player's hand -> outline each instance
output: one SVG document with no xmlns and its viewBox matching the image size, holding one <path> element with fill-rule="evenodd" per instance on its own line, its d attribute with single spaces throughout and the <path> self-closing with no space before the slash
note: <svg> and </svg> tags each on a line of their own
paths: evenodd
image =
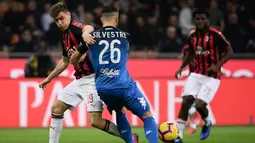
<svg viewBox="0 0 255 143">
<path fill-rule="evenodd" d="M 215 65 L 213 65 L 209 68 L 208 69 L 208 70 L 206 71 L 211 72 L 217 73 L 220 69 L 221 68 Z"/>
<path fill-rule="evenodd" d="M 175 78 L 178 79 L 180 78 L 183 70 L 182 68 L 181 68 L 177 70 L 175 74 Z"/>
<path fill-rule="evenodd" d="M 75 51 L 71 56 L 69 60 L 70 63 L 76 65 L 80 63 L 82 61 L 84 61 L 86 54 L 82 55 L 79 53 L 77 49 Z"/>
<path fill-rule="evenodd" d="M 44 90 L 46 88 L 47 84 L 51 82 L 52 81 L 48 78 L 45 78 L 39 85 L 39 87 L 43 89 Z"/>
<path fill-rule="evenodd" d="M 82 37 L 85 42 L 90 45 L 92 45 L 96 42 L 94 38 L 95 37 L 90 34 L 91 33 L 84 32 L 83 31 Z"/>
</svg>

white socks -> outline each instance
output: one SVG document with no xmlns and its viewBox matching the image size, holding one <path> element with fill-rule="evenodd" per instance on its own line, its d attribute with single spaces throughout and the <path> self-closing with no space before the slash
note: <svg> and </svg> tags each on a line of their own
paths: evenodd
<svg viewBox="0 0 255 143">
<path fill-rule="evenodd" d="M 211 123 L 211 121 L 208 115 L 207 117 L 202 120 L 204 120 L 204 124 L 207 126 L 209 126 Z"/>
<path fill-rule="evenodd" d="M 186 125 L 186 121 L 182 120 L 183 119 L 178 119 L 176 125 L 177 123 L 177 125 L 179 132 L 179 136 L 182 140 L 183 137 L 184 131 Z"/>
<path fill-rule="evenodd" d="M 58 143 L 59 141 L 60 134 L 63 128 L 63 118 L 59 119 L 55 118 L 51 118 L 50 130 L 49 139 L 49 143 Z"/>
<path fill-rule="evenodd" d="M 189 110 L 188 113 L 189 111 L 189 115 L 193 115 L 196 111 L 196 109 L 194 105 L 192 105 Z"/>
<path fill-rule="evenodd" d="M 197 128 L 197 124 L 193 123 L 194 122 L 189 122 L 190 126 L 189 124 L 190 128 L 196 129 Z"/>
</svg>

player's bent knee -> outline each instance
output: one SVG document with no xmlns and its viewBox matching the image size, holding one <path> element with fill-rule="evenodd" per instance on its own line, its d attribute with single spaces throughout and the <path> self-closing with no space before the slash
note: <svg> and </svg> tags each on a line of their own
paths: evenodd
<svg viewBox="0 0 255 143">
<path fill-rule="evenodd" d="M 126 107 L 123 107 L 121 111 L 124 115 L 125 114 L 127 110 Z"/>
<path fill-rule="evenodd" d="M 197 99 L 196 102 L 196 104 L 200 104 L 206 106 L 207 106 L 207 103 L 204 101 L 200 99 Z"/>
<path fill-rule="evenodd" d="M 89 112 L 88 114 L 88 118 L 91 125 L 92 126 L 98 128 L 101 121 L 103 121 L 102 117 L 102 113 L 100 112 Z"/>
<path fill-rule="evenodd" d="M 67 105 L 63 102 L 59 100 L 57 100 L 53 105 L 51 109 L 51 112 L 55 114 L 62 114 L 69 108 L 68 105 Z"/>
<path fill-rule="evenodd" d="M 190 104 L 190 105 L 194 103 L 195 99 L 192 95 L 188 95 L 190 96 L 184 96 L 183 99 L 183 104 Z"/>
<path fill-rule="evenodd" d="M 145 113 L 141 118 L 143 121 L 145 118 L 152 117 L 153 117 L 153 115 L 151 111 L 149 111 Z"/>
<path fill-rule="evenodd" d="M 185 96 L 184 98 L 183 96 L 183 101 L 181 106 L 181 110 L 189 110 L 189 109 L 194 102 L 195 100 L 193 96 Z"/>
<path fill-rule="evenodd" d="M 201 110 L 207 107 L 205 106 L 208 104 L 204 103 L 198 103 L 200 104 L 196 104 L 195 107 L 199 112 Z"/>
</svg>

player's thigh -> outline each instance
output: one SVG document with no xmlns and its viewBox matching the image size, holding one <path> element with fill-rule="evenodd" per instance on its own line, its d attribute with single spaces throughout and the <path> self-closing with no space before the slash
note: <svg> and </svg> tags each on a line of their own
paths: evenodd
<svg viewBox="0 0 255 143">
<path fill-rule="evenodd" d="M 144 115 L 150 113 L 150 106 L 146 98 L 145 97 L 138 88 L 136 84 L 137 83 L 132 83 L 132 84 L 127 90 L 126 88 L 125 97 L 125 107 L 129 110 L 134 114 L 141 118 L 143 118 Z"/>
<path fill-rule="evenodd" d="M 84 95 L 88 98 L 85 100 L 87 104 L 87 111 L 90 112 L 103 112 L 103 107 L 104 105 L 97 92 L 90 92 L 83 94 L 84 97 Z"/>
<path fill-rule="evenodd" d="M 82 98 L 77 91 L 80 89 L 78 88 L 75 80 L 74 80 L 65 87 L 58 97 L 58 101 L 59 100 L 66 104 L 71 108 L 68 109 L 73 109 L 84 100 Z"/>
<path fill-rule="evenodd" d="M 117 112 L 122 112 L 124 105 L 122 98 L 123 94 L 124 94 L 124 90 L 122 89 L 114 89 L 110 90 L 99 90 L 98 93 L 100 98 L 106 105 L 109 112 L 112 113 L 113 110 Z"/>
<path fill-rule="evenodd" d="M 103 104 L 99 97 L 97 92 L 95 83 L 94 78 L 95 78 L 94 75 L 89 75 L 91 76 L 86 76 L 78 80 L 77 79 L 76 85 L 77 89 L 76 91 L 79 95 L 86 103 L 87 107 L 87 111 L 90 112 L 102 112 L 103 110 Z"/>
<path fill-rule="evenodd" d="M 193 74 L 192 72 L 191 75 L 187 78 L 182 91 L 182 97 L 188 96 L 190 95 L 194 97 L 195 98 L 196 98 L 201 87 L 201 85 L 198 78 L 196 78 Z"/>
<path fill-rule="evenodd" d="M 197 98 L 203 101 L 208 104 L 212 101 L 218 89 L 220 84 L 220 80 L 212 78 L 209 78 L 208 76 L 208 80 L 207 80 L 203 83 L 199 92 Z"/>
</svg>

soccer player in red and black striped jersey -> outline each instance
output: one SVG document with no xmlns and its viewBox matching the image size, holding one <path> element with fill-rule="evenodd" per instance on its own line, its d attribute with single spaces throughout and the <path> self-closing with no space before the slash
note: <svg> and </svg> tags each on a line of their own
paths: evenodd
<svg viewBox="0 0 255 143">
<path fill-rule="evenodd" d="M 116 125 L 110 121 L 102 118 L 103 104 L 98 95 L 96 90 L 95 81 L 95 75 L 89 57 L 89 53 L 84 53 L 88 55 L 82 56 L 77 64 L 73 65 L 75 70 L 75 74 L 76 79 L 69 83 L 60 94 L 51 109 L 51 117 L 50 130 L 49 143 L 58 143 L 61 131 L 62 131 L 63 125 L 64 112 L 68 109 L 73 109 L 84 100 L 87 101 L 87 105 L 88 117 L 90 122 L 92 126 L 102 130 L 116 136 L 120 137 L 120 134 L 118 130 Z M 52 79 L 56 77 L 66 69 L 69 65 L 69 59 L 76 49 L 80 46 L 84 45 L 82 38 L 82 30 L 87 28 L 87 30 L 91 30 L 92 26 L 85 26 L 78 22 L 71 19 L 71 15 L 64 3 L 60 2 L 51 7 L 50 14 L 52 18 L 54 18 L 55 22 L 63 34 L 63 49 L 62 58 L 59 62 L 54 70 L 50 74 L 47 78 L 40 83 L 39 87 L 44 89 L 48 83 L 50 83 Z"/>
<path fill-rule="evenodd" d="M 207 138 L 210 133 L 210 129 L 212 124 L 208 116 L 208 110 L 206 107 L 212 100 L 220 84 L 220 74 L 221 76 L 220 68 L 229 60 L 233 53 L 233 51 L 229 43 L 225 38 L 221 32 L 209 26 L 209 21 L 208 19 L 209 15 L 207 11 L 197 9 L 193 15 L 195 19 L 196 30 L 190 34 L 188 39 L 189 45 L 189 49 L 186 57 L 183 62 L 181 66 L 177 71 L 175 75 L 178 78 L 184 68 L 194 57 L 194 70 L 188 77 L 183 90 L 182 94 L 183 100 L 181 108 L 178 116 L 177 125 L 179 129 L 180 138 L 174 142 L 181 142 L 183 137 L 183 131 L 185 127 L 188 116 L 188 110 L 195 101 L 195 106 L 204 121 L 204 125 L 200 135 L 200 139 L 203 140 Z"/>
</svg>

